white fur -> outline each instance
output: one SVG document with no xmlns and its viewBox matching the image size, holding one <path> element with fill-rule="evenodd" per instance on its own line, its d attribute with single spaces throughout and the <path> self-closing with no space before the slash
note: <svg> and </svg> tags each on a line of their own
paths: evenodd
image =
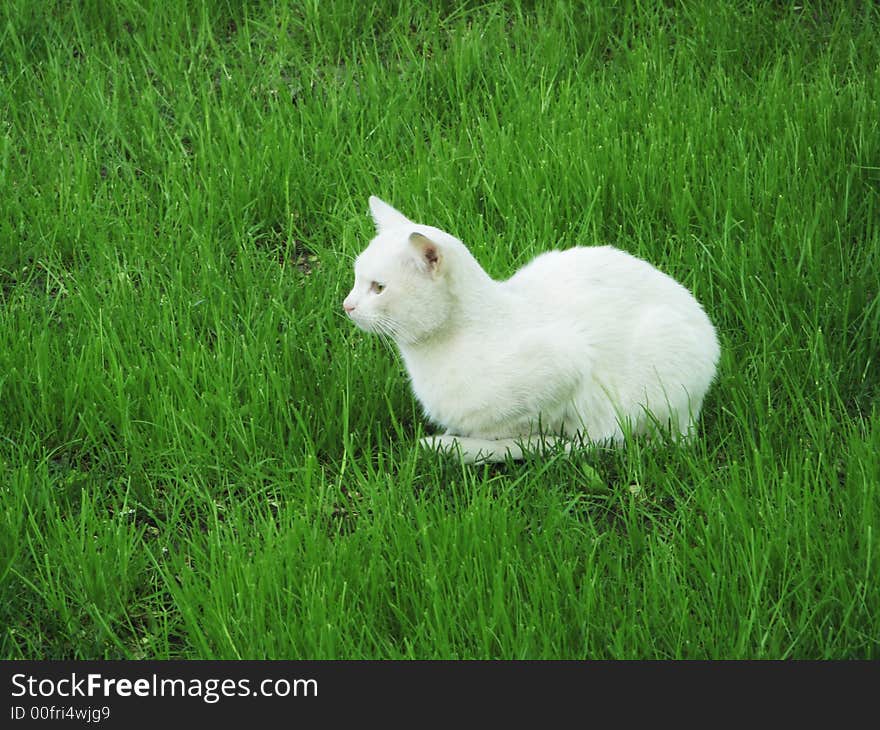
<svg viewBox="0 0 880 730">
<path fill-rule="evenodd" d="M 700 305 L 686 288 L 648 263 L 610 246 L 580 247 L 541 254 L 506 281 L 493 281 L 459 240 L 440 229 L 414 223 L 375 196 L 369 201 L 378 234 L 355 261 L 355 282 L 343 305 L 360 328 L 392 337 L 400 349 L 416 395 L 429 419 L 446 430 L 446 436 L 425 438 L 422 444 L 436 448 L 458 448 L 466 461 L 520 458 L 542 433 L 620 444 L 627 429 L 636 434 L 651 432 L 658 425 L 684 437 L 691 432 L 716 371 L 720 351 L 715 330 Z M 385 285 L 380 294 L 371 288 L 373 281 Z"/>
</svg>

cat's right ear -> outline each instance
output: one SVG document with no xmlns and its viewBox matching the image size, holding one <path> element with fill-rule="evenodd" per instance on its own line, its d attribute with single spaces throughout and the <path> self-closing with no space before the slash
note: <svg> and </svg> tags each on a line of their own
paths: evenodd
<svg viewBox="0 0 880 730">
<path fill-rule="evenodd" d="M 411 223 L 404 215 L 391 206 L 375 196 L 370 196 L 369 201 L 370 210 L 378 233 L 393 227 L 397 227 Z"/>
<path fill-rule="evenodd" d="M 409 242 L 416 250 L 423 269 L 435 277 L 441 271 L 442 255 L 439 246 L 433 241 L 422 234 L 417 232 L 412 232 L 409 237 Z"/>
</svg>

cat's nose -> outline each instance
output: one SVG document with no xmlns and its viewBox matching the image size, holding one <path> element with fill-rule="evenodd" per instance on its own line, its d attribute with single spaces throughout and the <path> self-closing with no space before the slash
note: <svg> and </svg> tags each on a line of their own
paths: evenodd
<svg viewBox="0 0 880 730">
<path fill-rule="evenodd" d="M 350 314 L 355 308 L 355 306 L 350 304 L 346 301 L 343 302 L 343 307 L 346 312 L 346 313 Z"/>
</svg>

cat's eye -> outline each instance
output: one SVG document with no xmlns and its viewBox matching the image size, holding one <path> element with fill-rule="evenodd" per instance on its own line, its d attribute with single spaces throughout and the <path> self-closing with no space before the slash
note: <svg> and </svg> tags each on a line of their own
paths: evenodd
<svg viewBox="0 0 880 730">
<path fill-rule="evenodd" d="M 371 292 L 376 294 L 380 294 L 385 290 L 385 285 L 374 281 L 370 287 Z"/>
</svg>

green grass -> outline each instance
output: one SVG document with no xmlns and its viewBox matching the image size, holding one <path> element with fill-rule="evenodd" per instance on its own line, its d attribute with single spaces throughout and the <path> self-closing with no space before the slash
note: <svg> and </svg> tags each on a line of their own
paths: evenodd
<svg viewBox="0 0 880 730">
<path fill-rule="evenodd" d="M 669 658 L 880 658 L 880 14 L 871 3 L 577 3 L 559 2 L 419 3 L 342 0 L 280 3 L 6 0 L 0 8 L 0 656 L 7 658 Z M 397 355 L 344 320 L 339 306 L 352 281 L 351 261 L 373 234 L 366 201 L 371 193 L 462 238 L 493 276 L 506 277 L 537 253 L 559 246 L 610 242 L 658 265 L 694 290 L 720 331 L 724 357 L 692 448 L 634 443 L 621 452 L 593 450 L 495 467 L 466 468 L 420 452 L 414 444 L 425 428 Z"/>
</svg>

